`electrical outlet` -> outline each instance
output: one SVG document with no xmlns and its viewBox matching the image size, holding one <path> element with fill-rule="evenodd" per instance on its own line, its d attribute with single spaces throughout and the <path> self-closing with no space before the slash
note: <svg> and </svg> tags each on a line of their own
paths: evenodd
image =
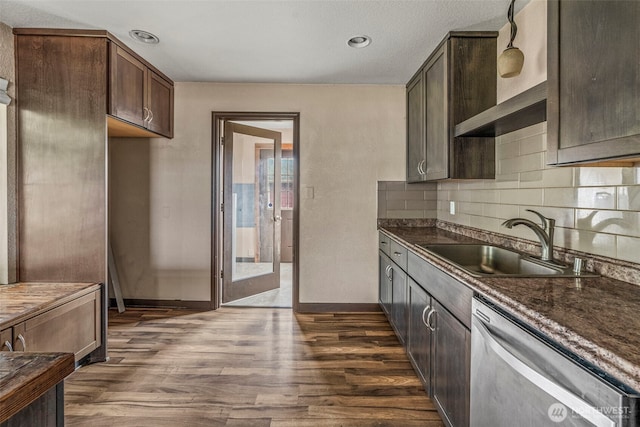
<svg viewBox="0 0 640 427">
<path fill-rule="evenodd" d="M 450 201 L 449 206 L 449 211 L 451 215 L 455 215 L 456 211 L 456 206 L 455 201 Z"/>
</svg>

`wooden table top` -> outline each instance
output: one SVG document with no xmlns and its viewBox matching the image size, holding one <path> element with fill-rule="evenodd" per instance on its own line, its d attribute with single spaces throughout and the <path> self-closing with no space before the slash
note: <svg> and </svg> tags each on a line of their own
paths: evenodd
<svg viewBox="0 0 640 427">
<path fill-rule="evenodd" d="M 85 293 L 91 292 L 100 289 L 101 284 L 91 283 L 17 283 L 6 285 L 0 285 L 0 331 L 30 317 L 37 313 L 63 304 Z"/>
<path fill-rule="evenodd" d="M 5 421 L 33 402 L 48 390 L 53 387 L 75 370 L 74 354 L 70 353 L 32 353 L 10 352 L 0 352 L 0 423 Z"/>
</svg>

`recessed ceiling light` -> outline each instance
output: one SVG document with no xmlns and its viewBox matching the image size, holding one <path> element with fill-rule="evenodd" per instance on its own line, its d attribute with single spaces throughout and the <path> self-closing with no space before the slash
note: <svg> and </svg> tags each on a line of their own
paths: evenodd
<svg viewBox="0 0 640 427">
<path fill-rule="evenodd" d="M 359 35 L 361 36 L 355 36 L 348 40 L 347 44 L 351 47 L 356 48 L 363 48 L 367 46 L 371 43 L 371 38 L 367 36 L 363 35 Z"/>
<path fill-rule="evenodd" d="M 159 44 L 159 38 L 153 34 L 143 30 L 132 30 L 128 33 L 132 38 L 138 41 L 148 44 Z"/>
</svg>

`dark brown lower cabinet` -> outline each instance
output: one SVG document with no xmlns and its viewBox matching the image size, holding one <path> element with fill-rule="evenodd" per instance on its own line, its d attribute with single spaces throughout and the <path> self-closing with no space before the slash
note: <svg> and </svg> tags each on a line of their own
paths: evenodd
<svg viewBox="0 0 640 427">
<path fill-rule="evenodd" d="M 407 292 L 407 274 L 399 268 L 394 262 L 391 267 L 392 273 L 392 303 L 391 312 L 392 324 L 395 329 L 400 342 L 404 344 L 406 342 L 407 328 L 407 304 L 406 300 Z"/>
<path fill-rule="evenodd" d="M 470 353 L 471 335 L 468 329 L 442 306 L 439 302 L 435 301 L 434 306 L 435 313 L 433 321 L 435 328 L 433 347 L 434 368 L 433 373 L 433 399 L 445 417 L 445 423 L 451 426 L 469 426 L 470 366 Z"/>
<path fill-rule="evenodd" d="M 8 328 L 1 331 L 0 332 L 0 351 L 13 351 L 13 344 L 12 346 L 13 339 L 12 328 Z"/>
<path fill-rule="evenodd" d="M 416 282 L 409 278 L 408 281 L 408 293 L 407 297 L 408 315 L 408 328 L 406 346 L 408 356 L 412 364 L 424 386 L 427 393 L 431 394 L 431 347 L 432 333 L 426 323 L 426 319 L 432 307 L 432 298 Z"/>
<path fill-rule="evenodd" d="M 392 292 L 392 274 L 390 271 L 392 263 L 388 257 L 380 251 L 379 254 L 379 302 L 381 307 L 387 316 L 389 317 L 391 312 Z"/>
</svg>

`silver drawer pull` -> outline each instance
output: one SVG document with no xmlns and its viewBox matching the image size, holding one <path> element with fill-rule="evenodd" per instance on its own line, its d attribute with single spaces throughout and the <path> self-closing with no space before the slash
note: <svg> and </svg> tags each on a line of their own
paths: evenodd
<svg viewBox="0 0 640 427">
<path fill-rule="evenodd" d="M 399 257 L 403 255 L 402 254 L 401 252 L 394 252 L 394 255 Z"/>
<path fill-rule="evenodd" d="M 433 332 L 437 331 L 436 330 L 436 327 L 431 324 L 431 319 L 434 314 L 436 314 L 436 313 L 435 309 L 432 309 L 429 313 L 427 317 L 427 321 L 426 323 L 428 328 Z"/>
<path fill-rule="evenodd" d="M 7 348 L 9 352 L 13 352 L 14 350 L 12 345 L 10 341 L 6 340 L 4 343 L 4 347 L 6 347 Z"/>
<path fill-rule="evenodd" d="M 26 352 L 27 350 L 26 340 L 22 334 L 19 334 L 17 338 L 21 343 L 23 348 L 22 349 L 23 352 Z"/>
<path fill-rule="evenodd" d="M 431 309 L 431 308 L 428 304 L 424 309 L 422 313 L 422 321 L 424 325 L 428 328 L 429 328 L 429 324 L 428 326 L 426 319 L 425 321 L 425 315 L 427 311 Z"/>
</svg>

